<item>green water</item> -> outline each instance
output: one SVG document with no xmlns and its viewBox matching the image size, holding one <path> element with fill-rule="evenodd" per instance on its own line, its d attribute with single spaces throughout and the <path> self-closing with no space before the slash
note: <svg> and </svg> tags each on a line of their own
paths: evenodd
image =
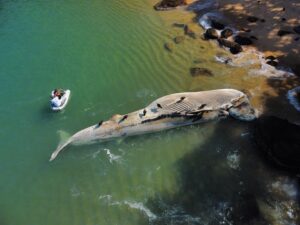
<svg viewBox="0 0 300 225">
<path fill-rule="evenodd" d="M 52 163 L 48 162 L 49 157 L 60 141 L 66 136 L 109 117 L 115 113 L 125 113 L 141 108 L 159 96 L 175 92 L 238 86 L 234 81 L 231 85 L 224 80 L 225 68 L 211 62 L 212 70 L 219 73 L 221 78 L 214 81 L 205 78 L 193 79 L 188 72 L 197 52 L 205 60 L 215 53 L 208 42 L 204 48 L 194 47 L 195 40 L 189 39 L 172 54 L 163 49 L 163 44 L 171 39 L 170 28 L 154 10 L 148 0 L 90 1 L 71 0 L 67 1 L 30 1 L 0 1 L 0 92 L 3 103 L 0 108 L 0 168 L 1 172 L 0 187 L 0 225 L 48 225 L 145 224 L 209 224 L 226 220 L 224 210 L 230 207 L 237 193 L 246 190 L 254 195 L 253 181 L 258 182 L 256 177 L 249 172 L 260 167 L 249 163 L 256 157 L 246 152 L 251 148 L 249 137 L 240 138 L 242 133 L 247 132 L 248 124 L 233 121 L 181 128 L 155 134 L 118 140 L 102 144 L 69 148 Z M 72 96 L 68 106 L 63 112 L 54 113 L 49 110 L 49 93 L 55 87 L 71 88 Z M 253 184 L 245 188 L 242 184 Z"/>
</svg>

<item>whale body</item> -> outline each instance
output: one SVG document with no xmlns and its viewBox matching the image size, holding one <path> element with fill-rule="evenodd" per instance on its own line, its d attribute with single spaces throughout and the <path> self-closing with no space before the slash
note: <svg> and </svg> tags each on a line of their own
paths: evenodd
<svg viewBox="0 0 300 225">
<path fill-rule="evenodd" d="M 250 121 L 256 119 L 256 112 L 251 106 L 248 98 L 243 92 L 232 89 L 220 89 L 215 90 L 196 92 L 191 92 L 177 93 L 161 97 L 150 104 L 146 107 L 136 111 L 123 115 L 115 114 L 108 120 L 84 129 L 76 133 L 72 136 L 63 144 L 58 146 L 51 156 L 50 161 L 54 160 L 60 151 L 61 151 L 68 145 L 72 144 L 77 145 L 106 141 L 115 138 L 143 134 L 183 126 L 224 118 L 231 116 L 237 119 L 245 121 Z"/>
</svg>

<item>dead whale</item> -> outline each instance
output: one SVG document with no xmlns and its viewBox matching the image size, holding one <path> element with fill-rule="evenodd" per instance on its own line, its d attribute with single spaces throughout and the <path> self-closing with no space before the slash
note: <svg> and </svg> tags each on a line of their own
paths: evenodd
<svg viewBox="0 0 300 225">
<path fill-rule="evenodd" d="M 255 110 L 251 106 L 247 97 L 244 93 L 233 89 L 220 89 L 216 90 L 196 92 L 192 92 L 176 93 L 159 98 L 146 107 L 136 111 L 123 115 L 116 114 L 106 121 L 102 122 L 100 126 L 97 124 L 84 129 L 76 133 L 72 136 L 63 144 L 58 146 L 51 156 L 50 161 L 54 160 L 60 151 L 62 151 L 67 145 L 72 144 L 76 145 L 81 144 L 85 144 L 108 140 L 119 137 L 130 136 L 148 133 L 183 126 L 214 120 L 231 116 L 237 119 L 245 121 L 250 121 L 256 118 Z M 144 115 L 144 110 L 148 113 Z"/>
</svg>

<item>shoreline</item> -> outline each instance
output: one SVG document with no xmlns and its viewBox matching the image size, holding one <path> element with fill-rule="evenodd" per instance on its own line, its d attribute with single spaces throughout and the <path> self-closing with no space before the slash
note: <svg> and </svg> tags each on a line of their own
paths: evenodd
<svg viewBox="0 0 300 225">
<path fill-rule="evenodd" d="M 298 68 L 300 64 L 295 58 L 295 54 L 299 54 L 300 59 L 300 53 L 293 51 L 300 43 L 294 39 L 300 35 L 293 31 L 293 28 L 297 27 L 297 21 L 290 18 L 297 16 L 297 9 L 293 10 L 291 15 L 288 13 L 293 4 L 282 1 L 276 1 L 277 5 L 271 6 L 270 5 L 274 0 L 256 2 L 242 5 L 239 1 L 227 0 L 223 1 L 213 0 L 195 0 L 189 1 L 189 4 L 176 7 L 174 9 L 160 12 L 163 17 L 167 18 L 168 23 L 173 22 L 172 26 L 179 24 L 186 26 L 182 30 L 186 33 L 186 27 L 188 31 L 195 35 L 194 39 L 205 40 L 207 46 L 211 45 L 215 48 L 220 50 L 221 54 L 215 55 L 214 60 L 228 67 L 234 67 L 247 70 L 247 74 L 244 78 L 249 79 L 262 77 L 264 84 L 258 89 L 266 89 L 253 94 L 256 107 L 265 114 L 269 114 L 288 119 L 293 122 L 300 123 L 299 112 L 290 105 L 286 95 L 288 91 L 300 85 L 299 73 Z M 225 40 L 235 41 L 236 36 L 247 37 L 246 41 L 251 40 L 250 44 L 242 45 L 243 52 L 231 55 L 229 48 L 223 46 L 220 42 L 220 38 L 221 31 L 229 28 L 233 31 L 233 35 Z M 215 38 L 205 38 L 204 34 L 209 27 L 205 27 L 205 23 L 212 21 L 204 21 L 204 26 L 202 24 L 204 15 L 212 15 L 212 18 L 222 25 L 221 29 L 215 29 L 220 37 Z M 279 24 L 275 24 L 271 33 L 273 36 L 268 35 L 269 26 L 281 14 L 288 14 L 284 23 L 289 25 L 291 32 L 280 36 L 278 34 L 279 30 L 288 28 L 278 28 Z M 271 20 L 258 17 L 261 10 L 267 10 L 263 7 L 268 7 L 275 11 L 270 12 L 277 16 Z M 282 47 L 284 41 L 290 40 L 292 36 L 293 41 Z M 280 112 L 282 107 L 287 107 L 288 112 Z M 250 5 L 258 4 L 259 5 L 251 8 Z M 157 4 L 157 1 L 150 0 L 151 2 Z M 282 2 L 282 9 L 278 4 Z M 175 29 L 181 29 L 178 25 Z M 284 12 L 279 11 L 284 8 Z M 179 44 L 175 40 L 175 45 Z M 240 89 L 244 89 L 243 84 Z M 246 91 L 253 92 L 251 89 Z M 279 46 L 278 42 L 282 43 Z"/>
</svg>

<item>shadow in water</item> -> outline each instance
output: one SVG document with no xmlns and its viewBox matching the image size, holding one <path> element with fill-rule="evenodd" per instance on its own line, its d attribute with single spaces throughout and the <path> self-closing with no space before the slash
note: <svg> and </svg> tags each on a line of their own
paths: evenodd
<svg viewBox="0 0 300 225">
<path fill-rule="evenodd" d="M 290 201 L 286 195 L 275 195 L 270 189 L 270 185 L 278 179 L 290 179 L 288 175 L 280 171 L 265 164 L 260 158 L 251 142 L 251 123 L 245 123 L 231 119 L 220 121 L 216 126 L 215 131 L 209 139 L 179 160 L 175 165 L 178 171 L 177 184 L 175 193 L 157 193 L 155 197 L 148 200 L 147 204 L 150 209 L 157 217 L 151 224 L 241 224 L 245 225 L 250 224 L 269 224 L 268 218 L 271 211 L 267 206 L 277 207 L 274 202 L 279 201 Z M 283 214 L 280 218 L 285 219 L 285 214 L 279 210 Z M 294 208 L 299 209 L 297 204 Z M 288 223 L 292 220 L 288 218 Z"/>
</svg>

